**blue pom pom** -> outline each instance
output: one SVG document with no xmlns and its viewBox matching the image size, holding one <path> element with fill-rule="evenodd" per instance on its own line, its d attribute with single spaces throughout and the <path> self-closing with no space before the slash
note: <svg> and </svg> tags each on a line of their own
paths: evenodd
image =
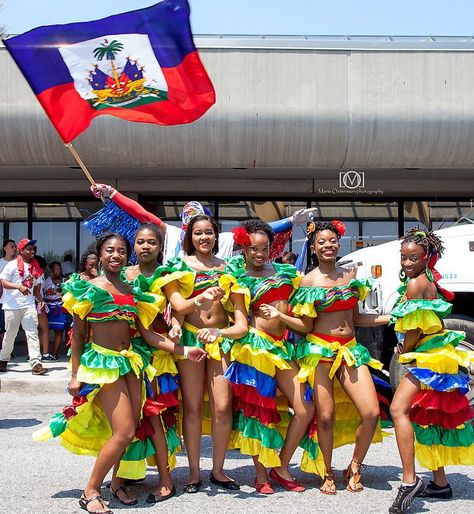
<svg viewBox="0 0 474 514">
<path fill-rule="evenodd" d="M 112 200 L 107 200 L 102 208 L 87 219 L 84 223 L 85 228 L 91 232 L 96 237 L 108 232 L 116 232 L 126 237 L 133 249 L 135 235 L 141 224 L 139 220 L 131 216 L 120 208 Z M 133 252 L 130 261 L 136 263 L 136 255 Z"/>
</svg>

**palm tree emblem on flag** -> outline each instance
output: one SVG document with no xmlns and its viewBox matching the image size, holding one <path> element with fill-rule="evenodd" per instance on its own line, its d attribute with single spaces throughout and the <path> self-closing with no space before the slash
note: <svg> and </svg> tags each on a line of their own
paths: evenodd
<svg viewBox="0 0 474 514">
<path fill-rule="evenodd" d="M 88 80 L 95 98 L 88 98 L 89 102 L 93 108 L 98 109 L 114 106 L 125 107 L 134 107 L 155 101 L 167 99 L 167 92 L 158 88 L 154 88 L 149 85 L 145 87 L 146 78 L 143 73 L 144 67 L 138 64 L 138 59 L 133 60 L 129 55 L 122 70 L 117 70 L 116 62 L 116 56 L 124 50 L 124 45 L 116 39 L 109 41 L 105 38 L 103 43 L 93 49 L 93 56 L 98 61 L 108 60 L 110 67 L 110 73 L 105 72 L 99 68 L 99 64 L 94 64 L 94 69 L 90 70 Z"/>
<path fill-rule="evenodd" d="M 22 72 L 45 111 L 65 143 L 69 143 L 86 130 L 96 116 L 106 114 L 134 122 L 164 125 L 177 125 L 197 121 L 215 102 L 215 91 L 194 44 L 189 20 L 190 10 L 187 0 L 161 0 L 156 4 L 146 8 L 110 16 L 103 19 L 59 25 L 44 26 L 5 40 L 5 45 Z"/>
</svg>

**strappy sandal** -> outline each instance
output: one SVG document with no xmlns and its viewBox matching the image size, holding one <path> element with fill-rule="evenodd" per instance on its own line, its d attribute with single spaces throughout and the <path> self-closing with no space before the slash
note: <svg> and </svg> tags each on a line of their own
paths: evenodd
<svg viewBox="0 0 474 514">
<path fill-rule="evenodd" d="M 347 469 L 343 470 L 343 476 L 347 484 L 346 490 L 352 493 L 356 493 L 361 492 L 364 488 L 362 482 L 361 484 L 361 479 L 360 468 L 364 466 L 363 464 L 353 459 Z M 355 473 L 353 470 L 353 464 L 357 465 L 359 469 Z"/>
<path fill-rule="evenodd" d="M 337 492 L 335 481 L 335 476 L 333 471 L 329 471 L 325 476 L 322 484 L 319 489 L 322 494 L 329 495 L 335 495 Z"/>
<path fill-rule="evenodd" d="M 137 498 L 133 499 L 124 485 L 119 486 L 116 490 L 113 489 L 111 484 L 110 486 L 110 490 L 113 496 L 122 504 L 128 506 L 132 506 L 137 504 L 138 503 L 138 499 Z M 129 500 L 130 501 L 126 501 L 122 499 L 117 495 L 121 491 Z"/>
<path fill-rule="evenodd" d="M 86 511 L 92 514 L 113 514 L 113 511 L 107 508 L 107 506 L 102 496 L 99 494 L 91 498 L 87 499 L 83 493 L 79 501 L 80 507 Z M 100 512 L 88 510 L 88 506 L 92 501 L 97 501 L 101 506 L 104 510 Z"/>
</svg>

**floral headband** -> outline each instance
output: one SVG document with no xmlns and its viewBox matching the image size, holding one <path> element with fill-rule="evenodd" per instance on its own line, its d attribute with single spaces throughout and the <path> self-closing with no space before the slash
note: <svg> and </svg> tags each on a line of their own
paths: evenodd
<svg viewBox="0 0 474 514">
<path fill-rule="evenodd" d="M 232 230 L 234 242 L 240 245 L 247 245 L 251 244 L 251 242 L 249 234 L 245 228 L 243 227 L 237 227 L 233 229 Z"/>
<path fill-rule="evenodd" d="M 338 220 L 334 220 L 330 222 L 330 224 L 334 230 L 334 231 L 339 237 L 343 237 L 344 236 L 346 231 L 346 227 L 344 223 L 342 221 Z M 316 223 L 312 222 L 308 225 L 307 230 L 307 237 L 308 237 L 316 231 L 317 225 Z"/>
</svg>

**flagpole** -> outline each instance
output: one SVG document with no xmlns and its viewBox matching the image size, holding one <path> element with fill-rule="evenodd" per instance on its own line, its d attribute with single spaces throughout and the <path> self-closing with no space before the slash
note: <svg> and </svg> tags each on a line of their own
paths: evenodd
<svg viewBox="0 0 474 514">
<path fill-rule="evenodd" d="M 89 181 L 92 186 L 96 186 L 96 183 L 94 179 L 90 173 L 77 152 L 73 146 L 72 143 L 68 143 L 64 145 L 71 153 Z"/>
</svg>

